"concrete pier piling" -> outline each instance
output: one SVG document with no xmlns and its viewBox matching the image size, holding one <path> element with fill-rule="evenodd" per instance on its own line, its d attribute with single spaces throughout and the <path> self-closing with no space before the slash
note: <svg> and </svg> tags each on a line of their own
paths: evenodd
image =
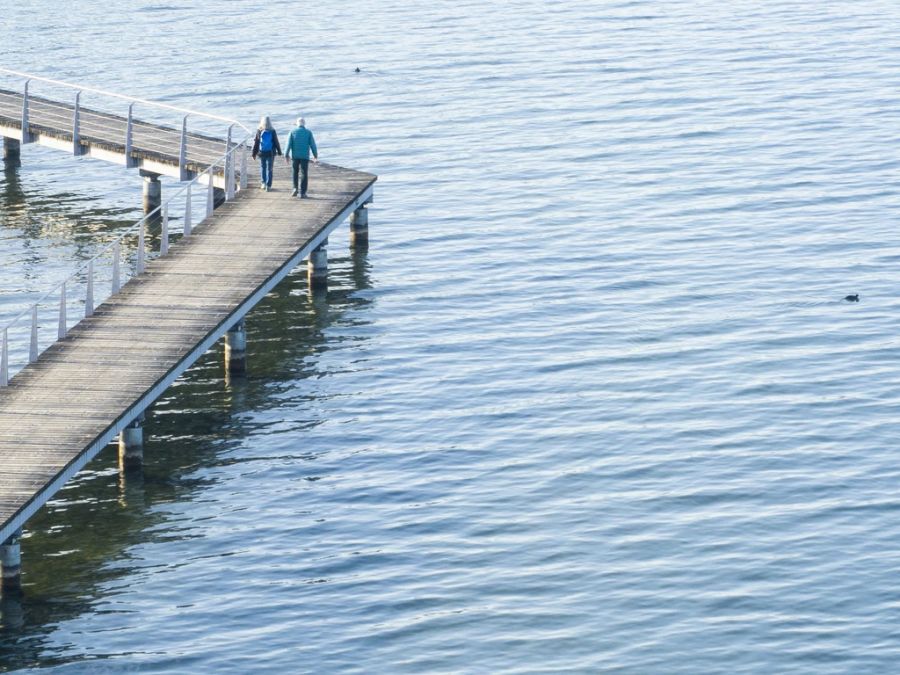
<svg viewBox="0 0 900 675">
<path fill-rule="evenodd" d="M 143 464 L 143 416 L 140 416 L 120 432 L 118 445 L 119 453 L 119 468 L 124 471 L 139 469 Z"/>
<path fill-rule="evenodd" d="M 360 247 L 364 247 L 368 245 L 368 211 L 365 205 L 356 209 L 349 217 L 350 229 L 350 246 L 355 248 Z"/>
<path fill-rule="evenodd" d="M 143 209 L 145 214 L 152 212 L 160 206 L 162 202 L 162 197 L 161 184 L 159 180 L 159 174 L 142 170 L 141 169 L 140 174 L 143 178 Z"/>
<path fill-rule="evenodd" d="M 242 318 L 228 330 L 225 335 L 225 366 L 227 375 L 240 375 L 246 373 L 246 348 L 247 340 L 244 320 Z"/>
<path fill-rule="evenodd" d="M 308 260 L 308 281 L 311 289 L 321 289 L 327 286 L 328 267 L 327 260 L 327 239 L 310 253 Z"/>
<path fill-rule="evenodd" d="M 21 588 L 21 551 L 20 540 L 22 532 L 20 528 L 0 546 L 0 567 L 2 567 L 2 590 L 13 590 Z"/>
</svg>

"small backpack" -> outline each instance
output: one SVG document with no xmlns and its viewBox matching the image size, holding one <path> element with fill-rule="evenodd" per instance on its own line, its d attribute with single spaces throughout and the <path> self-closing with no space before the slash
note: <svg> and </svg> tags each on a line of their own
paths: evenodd
<svg viewBox="0 0 900 675">
<path fill-rule="evenodd" d="M 260 152 L 271 152 L 273 149 L 273 139 L 274 135 L 272 130 L 262 130 L 260 137 L 260 144 L 259 148 Z"/>
</svg>

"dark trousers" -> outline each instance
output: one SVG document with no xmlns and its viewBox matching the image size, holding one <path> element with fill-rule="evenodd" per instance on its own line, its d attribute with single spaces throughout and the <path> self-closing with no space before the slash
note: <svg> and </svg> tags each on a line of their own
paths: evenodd
<svg viewBox="0 0 900 675">
<path fill-rule="evenodd" d="M 295 190 L 298 189 L 298 177 L 300 177 L 300 181 L 299 190 L 301 195 L 305 195 L 308 188 L 308 173 L 309 159 L 304 159 L 292 158 L 292 174 L 293 186 Z"/>
</svg>

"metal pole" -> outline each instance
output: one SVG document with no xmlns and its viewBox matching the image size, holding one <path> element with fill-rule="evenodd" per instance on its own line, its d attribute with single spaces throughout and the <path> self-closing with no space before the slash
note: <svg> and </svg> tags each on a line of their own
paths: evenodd
<svg viewBox="0 0 900 675">
<path fill-rule="evenodd" d="M 133 144 L 133 111 L 134 103 L 130 103 L 128 109 L 128 116 L 126 129 L 125 146 L 125 168 L 133 168 L 135 165 L 135 161 L 132 156 Z"/>
<path fill-rule="evenodd" d="M 31 336 L 29 354 L 29 363 L 34 363 L 38 357 L 38 347 L 37 343 L 38 337 L 37 314 L 37 305 L 32 306 L 32 315 Z"/>
<path fill-rule="evenodd" d="M 118 241 L 113 244 L 113 260 L 112 281 L 111 294 L 114 295 L 119 292 L 120 288 L 120 244 Z"/>
<path fill-rule="evenodd" d="M 84 149 L 80 143 L 80 99 L 81 91 L 77 91 L 75 99 L 73 118 L 73 155 L 78 156 L 84 154 Z"/>
<path fill-rule="evenodd" d="M 241 158 L 240 181 L 240 189 L 246 189 L 248 180 L 247 177 L 247 145 L 245 141 L 242 144 Z"/>
<path fill-rule="evenodd" d="M 22 121 L 22 135 L 21 142 L 24 144 L 28 143 L 32 141 L 32 136 L 30 131 L 29 116 L 29 92 L 28 90 L 30 79 L 25 80 L 23 96 Z"/>
<path fill-rule="evenodd" d="M 8 386 L 8 329 L 4 327 L 2 338 L 2 347 L 0 347 L 0 387 L 4 387 Z"/>
<path fill-rule="evenodd" d="M 232 151 L 232 145 L 231 141 L 233 124 L 228 127 L 227 133 L 226 144 L 225 177 L 225 196 L 227 201 L 233 200 L 235 196 L 234 177 L 234 154 Z"/>
<path fill-rule="evenodd" d="M 144 272 L 145 264 L 145 238 L 144 234 L 145 224 L 146 220 L 139 225 L 138 246 L 138 250 L 136 268 L 136 275 L 140 275 Z"/>
<path fill-rule="evenodd" d="M 186 192 L 186 197 L 184 221 L 184 236 L 187 237 L 191 235 L 192 228 L 191 215 L 192 208 L 191 203 L 192 183 L 189 183 Z"/>
<path fill-rule="evenodd" d="M 160 255 L 163 256 L 167 255 L 168 251 L 168 203 L 163 208 L 163 216 L 161 229 L 160 250 Z"/>
<path fill-rule="evenodd" d="M 94 305 L 93 296 L 93 260 L 91 260 L 88 265 L 86 294 L 85 305 L 85 311 L 84 313 L 85 317 L 90 317 L 93 313 L 93 303 Z"/>
<path fill-rule="evenodd" d="M 67 329 L 66 306 L 66 285 L 64 281 L 61 287 L 60 298 L 58 334 L 58 339 L 61 340 L 66 337 Z"/>
<path fill-rule="evenodd" d="M 187 152 L 187 125 L 188 115 L 185 115 L 183 119 L 179 157 L 179 162 L 180 180 L 185 181 L 189 179 L 188 171 L 186 162 Z"/>
<path fill-rule="evenodd" d="M 207 211 L 206 216 L 207 218 L 212 215 L 214 208 L 214 197 L 213 174 L 213 168 L 211 165 L 208 170 L 208 179 L 207 202 Z"/>
</svg>

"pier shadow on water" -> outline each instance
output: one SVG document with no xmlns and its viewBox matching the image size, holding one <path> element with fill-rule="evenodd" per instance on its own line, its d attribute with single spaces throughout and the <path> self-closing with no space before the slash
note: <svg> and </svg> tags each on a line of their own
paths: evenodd
<svg viewBox="0 0 900 675">
<path fill-rule="evenodd" d="M 266 297 L 246 318 L 248 336 L 247 375 L 225 381 L 224 350 L 221 341 L 194 364 L 147 412 L 143 471 L 125 474 L 119 471 L 116 446 L 111 444 L 28 522 L 22 542 L 23 592 L 5 594 L 0 602 L 0 672 L 86 660 L 102 669 L 100 660 L 113 655 L 72 653 L 53 635 L 61 624 L 78 616 L 115 607 L 115 596 L 128 586 L 129 578 L 146 573 L 148 563 L 130 552 L 134 547 L 190 539 L 197 536 L 181 526 L 171 507 L 204 501 L 204 490 L 214 483 L 214 467 L 235 461 L 228 455 L 249 435 L 248 421 L 254 411 L 277 408 L 285 391 L 296 388 L 299 381 L 320 376 L 316 356 L 342 340 L 329 330 L 341 322 L 367 322 L 363 313 L 373 301 L 357 291 L 372 287 L 365 249 L 329 260 L 329 289 L 323 293 L 309 293 L 303 264 Z M 156 561 L 163 566 L 173 561 Z"/>
</svg>

